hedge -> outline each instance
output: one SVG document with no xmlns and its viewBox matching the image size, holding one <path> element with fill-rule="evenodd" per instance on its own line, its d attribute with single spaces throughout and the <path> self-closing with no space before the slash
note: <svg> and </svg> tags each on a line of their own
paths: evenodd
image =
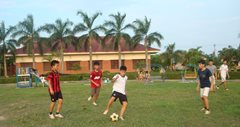
<svg viewBox="0 0 240 127">
<path fill-rule="evenodd" d="M 73 81 L 88 80 L 89 78 L 89 74 L 85 74 L 87 73 L 83 74 L 65 75 L 67 74 L 63 75 L 61 75 L 60 80 L 63 81 Z M 181 72 L 167 72 L 166 74 L 166 78 L 169 79 L 180 79 L 181 77 Z M 0 84 L 15 83 L 16 83 L 16 77 L 10 77 L 6 78 L 4 77 L 0 77 Z M 240 72 L 230 72 L 231 79 L 240 79 Z M 133 80 L 136 79 L 137 75 L 135 72 L 128 72 L 127 75 L 129 80 Z M 117 73 L 113 73 L 105 72 L 103 73 L 103 77 L 107 77 L 111 78 Z M 156 76 L 161 74 L 157 74 L 160 72 L 153 72 L 152 76 L 153 75 Z"/>
</svg>

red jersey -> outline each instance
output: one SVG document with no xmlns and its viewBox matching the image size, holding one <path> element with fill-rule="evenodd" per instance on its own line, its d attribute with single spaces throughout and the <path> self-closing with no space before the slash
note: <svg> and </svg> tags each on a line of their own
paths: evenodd
<svg viewBox="0 0 240 127">
<path fill-rule="evenodd" d="M 50 84 L 54 92 L 60 92 L 61 91 L 60 84 L 60 76 L 58 72 L 52 71 L 51 71 L 48 76 L 48 81 L 50 81 L 50 82 L 49 86 Z M 49 93 L 50 91 L 50 89 L 48 88 Z"/>
<path fill-rule="evenodd" d="M 90 75 L 90 80 L 94 81 L 96 83 L 100 85 L 98 86 L 97 86 L 93 83 L 91 81 L 91 86 L 92 88 L 101 87 L 102 73 L 102 72 L 100 69 L 99 71 L 95 72 L 97 71 L 92 71 Z"/>
</svg>

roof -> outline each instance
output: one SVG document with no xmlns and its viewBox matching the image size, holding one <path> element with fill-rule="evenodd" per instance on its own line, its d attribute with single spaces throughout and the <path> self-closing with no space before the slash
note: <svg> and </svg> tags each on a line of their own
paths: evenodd
<svg viewBox="0 0 240 127">
<path fill-rule="evenodd" d="M 118 51 L 111 49 L 113 48 L 102 48 L 102 47 L 98 41 L 94 40 L 93 39 L 92 46 L 92 51 L 95 52 L 116 52 Z M 130 49 L 125 46 L 125 42 L 124 39 L 121 39 L 121 48 L 122 52 L 131 51 L 145 51 L 145 49 L 144 45 L 141 44 L 137 44 L 135 48 L 131 49 Z M 84 53 L 88 52 L 88 48 L 86 51 L 86 48 L 82 47 L 81 49 L 76 49 L 75 46 L 71 45 L 68 45 L 68 46 L 64 48 L 64 53 Z M 27 54 L 27 52 L 23 47 L 21 48 L 20 48 L 16 50 L 16 54 Z M 51 53 L 52 51 L 51 52 L 51 47 L 43 46 L 43 53 Z M 160 50 L 158 49 L 149 47 L 148 50 L 150 51 L 157 52 Z M 37 44 L 34 45 L 35 53 L 39 54 L 40 52 L 38 48 L 37 49 Z M 110 41 L 109 41 L 105 44 L 108 46 Z"/>
</svg>

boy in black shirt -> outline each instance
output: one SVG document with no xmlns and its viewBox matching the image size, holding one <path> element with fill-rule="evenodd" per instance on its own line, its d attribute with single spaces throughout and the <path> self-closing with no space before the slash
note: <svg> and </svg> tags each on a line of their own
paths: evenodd
<svg viewBox="0 0 240 127">
<path fill-rule="evenodd" d="M 200 60 L 199 63 L 198 78 L 199 76 L 198 84 L 198 88 L 197 86 L 198 91 L 200 88 L 200 96 L 203 102 L 204 106 L 205 107 L 200 110 L 205 112 L 205 114 L 210 114 L 209 106 L 208 95 L 210 90 L 210 86 L 214 83 L 209 81 L 211 77 L 211 81 L 213 81 L 213 79 L 212 74 L 210 70 L 206 68 L 206 64 L 204 60 Z"/>
</svg>

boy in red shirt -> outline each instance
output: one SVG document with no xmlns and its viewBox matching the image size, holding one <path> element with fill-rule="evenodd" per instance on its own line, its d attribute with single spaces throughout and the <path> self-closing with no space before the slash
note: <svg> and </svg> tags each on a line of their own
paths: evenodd
<svg viewBox="0 0 240 127">
<path fill-rule="evenodd" d="M 102 79 L 102 72 L 100 68 L 100 63 L 98 62 L 94 62 L 94 70 L 91 72 L 90 76 L 91 88 L 91 95 L 88 99 L 89 102 L 92 98 L 93 102 L 93 105 L 97 106 L 97 103 L 96 102 L 98 98 L 100 91 Z"/>
<path fill-rule="evenodd" d="M 59 61 L 55 60 L 54 59 L 51 63 L 51 67 L 52 71 L 49 73 L 48 78 L 48 82 L 49 86 L 48 89 L 51 100 L 51 102 L 49 108 L 49 118 L 52 119 L 59 118 L 63 118 L 63 115 L 60 114 L 60 112 L 62 105 L 63 101 L 63 97 L 61 92 L 60 83 L 60 79 L 59 81 L 60 76 L 58 72 L 59 65 Z M 54 116 L 52 112 L 53 112 L 54 107 L 57 100 L 58 100 L 58 105 L 56 110 L 56 114 Z"/>
</svg>

